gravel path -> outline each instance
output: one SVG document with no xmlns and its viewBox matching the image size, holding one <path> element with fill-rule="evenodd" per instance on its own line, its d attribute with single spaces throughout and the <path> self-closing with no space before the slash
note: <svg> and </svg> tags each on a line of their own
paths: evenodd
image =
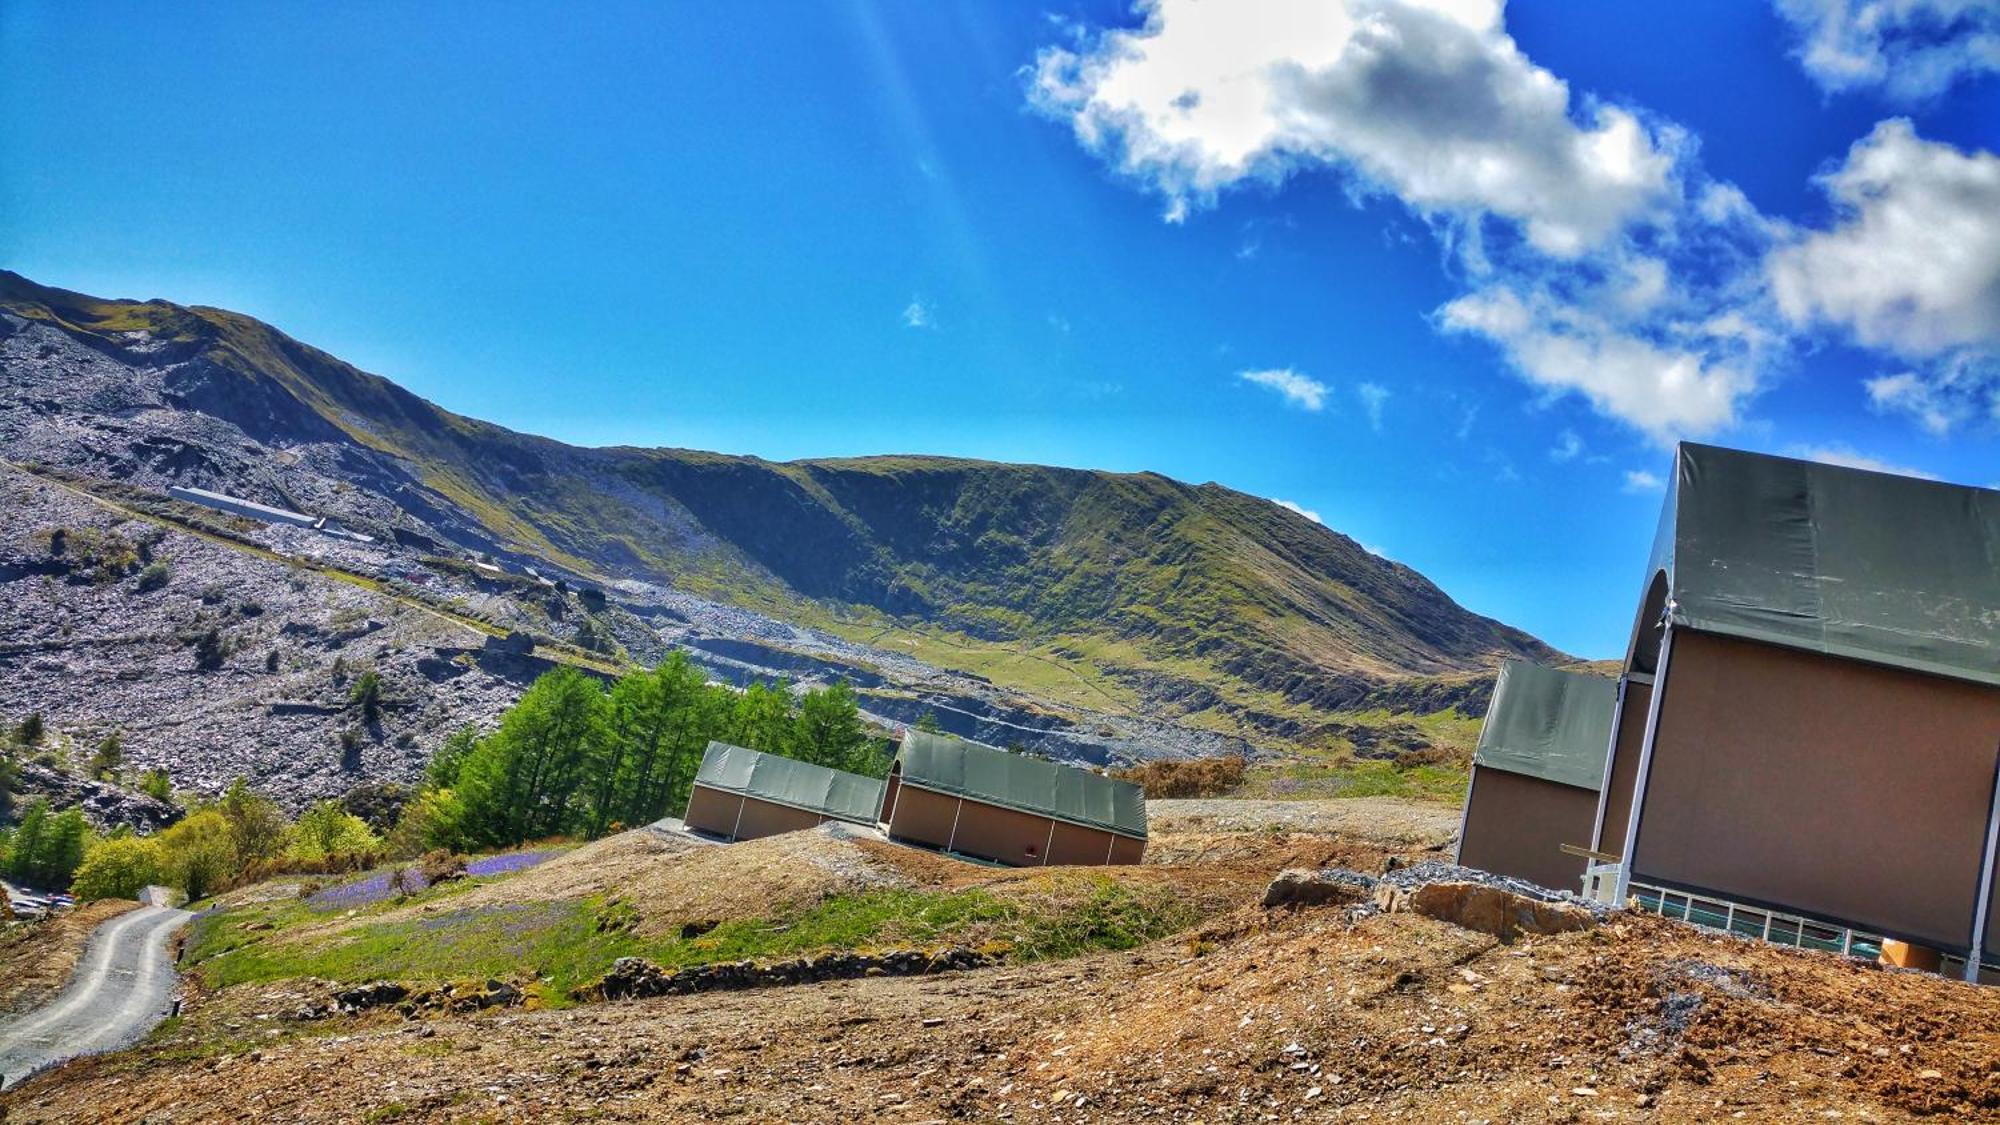
<svg viewBox="0 0 2000 1125">
<path fill-rule="evenodd" d="M 135 1042 L 167 1014 L 176 976 L 166 947 L 173 933 L 192 916 L 185 911 L 148 905 L 126 913 L 104 924 L 93 934 L 83 960 L 68 987 L 49 1004 L 0 1025 L 0 1087 L 10 1087 L 37 1070 L 67 1058 L 115 1050 Z"/>
</svg>

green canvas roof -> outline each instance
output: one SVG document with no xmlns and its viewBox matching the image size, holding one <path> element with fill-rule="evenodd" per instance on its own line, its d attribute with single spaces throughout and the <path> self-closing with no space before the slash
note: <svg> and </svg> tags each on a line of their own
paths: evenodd
<svg viewBox="0 0 2000 1125">
<path fill-rule="evenodd" d="M 905 735 L 897 757 L 903 780 L 914 785 L 1017 810 L 1142 839 L 1147 835 L 1144 797 L 1138 786 L 1083 770 L 992 748 L 953 737 L 911 729 Z"/>
<path fill-rule="evenodd" d="M 884 787 L 884 781 L 715 741 L 709 742 L 695 780 L 698 785 L 870 826 L 878 822 Z"/>
<path fill-rule="evenodd" d="M 1507 660 L 1500 669 L 1474 759 L 1477 766 L 1510 772 L 1598 792 L 1609 747 L 1617 687 L 1615 681 L 1602 676 L 1554 670 L 1523 661 Z"/>
<path fill-rule="evenodd" d="M 1649 574 L 1668 572 L 1668 619 L 1678 626 L 1973 681 L 2000 685 L 2000 491 L 1686 443 L 1680 446 Z"/>
</svg>

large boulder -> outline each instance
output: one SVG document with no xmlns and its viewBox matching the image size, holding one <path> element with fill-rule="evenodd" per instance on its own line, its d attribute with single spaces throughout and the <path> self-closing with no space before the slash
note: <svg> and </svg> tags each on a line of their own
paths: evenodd
<svg viewBox="0 0 2000 1125">
<path fill-rule="evenodd" d="M 1495 887 L 1469 882 L 1441 882 L 1414 887 L 1390 908 L 1403 909 L 1510 942 L 1522 934 L 1543 935 L 1590 929 L 1598 918 L 1587 908 L 1564 903 L 1544 902 Z"/>
</svg>

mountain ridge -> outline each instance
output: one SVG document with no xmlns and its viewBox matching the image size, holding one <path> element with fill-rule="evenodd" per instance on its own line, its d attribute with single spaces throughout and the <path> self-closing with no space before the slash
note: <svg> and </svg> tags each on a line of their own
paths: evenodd
<svg viewBox="0 0 2000 1125">
<path fill-rule="evenodd" d="M 1465 609 L 1422 575 L 1286 508 L 1217 483 L 1188 484 L 1154 472 L 1120 473 L 926 454 L 780 460 L 693 450 L 628 446 L 579 447 L 461 415 L 247 316 L 212 307 L 103 299 L 52 288 L 0 270 L 0 332 L 48 328 L 93 350 L 122 372 L 63 380 L 22 361 L 10 365 L 1 424 L 11 436 L 40 427 L 28 446 L 56 465 L 150 485 L 196 484 L 336 516 L 358 530 L 411 535 L 564 571 L 590 581 L 658 583 L 854 635 L 916 630 L 932 640 L 1017 646 L 1065 662 L 1141 704 L 1187 711 L 1276 711 L 1308 716 L 1360 705 L 1387 683 L 1484 671 L 1506 655 L 1558 662 L 1566 657 L 1526 633 Z"/>
</svg>

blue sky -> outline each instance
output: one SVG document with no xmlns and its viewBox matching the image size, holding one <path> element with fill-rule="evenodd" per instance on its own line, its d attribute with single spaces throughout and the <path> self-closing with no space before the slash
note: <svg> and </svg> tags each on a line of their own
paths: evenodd
<svg viewBox="0 0 2000 1125">
<path fill-rule="evenodd" d="M 52 285 L 243 310 L 456 410 L 578 443 L 687 446 L 781 458 L 915 451 L 1163 473 L 1285 500 L 1435 579 L 1460 601 L 1589 657 L 1621 652 L 1674 438 L 1898 465 L 1970 483 L 1993 483 L 2000 359 L 2000 15 L 1962 0 L 1916 0 L 1897 25 L 1840 0 L 1680 4 L 1293 3 L 693 5 L 204 5 L 173 12 L 14 0 L 0 9 L 0 264 Z"/>
</svg>

